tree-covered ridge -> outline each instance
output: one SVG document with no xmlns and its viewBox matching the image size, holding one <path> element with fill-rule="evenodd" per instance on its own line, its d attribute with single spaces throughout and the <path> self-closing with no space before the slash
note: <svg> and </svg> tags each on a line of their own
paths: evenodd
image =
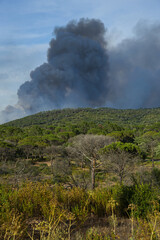
<svg viewBox="0 0 160 240">
<path fill-rule="evenodd" d="M 103 124 L 107 121 L 121 125 L 137 126 L 138 125 L 151 125 L 160 122 L 160 108 L 148 109 L 123 109 L 101 108 L 93 109 L 89 108 L 80 108 L 76 109 L 72 109 L 54 110 L 45 112 L 41 112 L 30 116 L 25 117 L 21 119 L 15 120 L 5 124 L 3 125 L 10 126 L 17 126 L 21 127 L 33 125 L 49 125 L 69 122 L 73 123 L 77 123 L 81 121 L 86 121 Z M 158 124 L 158 128 L 159 126 L 160 124 Z"/>
</svg>

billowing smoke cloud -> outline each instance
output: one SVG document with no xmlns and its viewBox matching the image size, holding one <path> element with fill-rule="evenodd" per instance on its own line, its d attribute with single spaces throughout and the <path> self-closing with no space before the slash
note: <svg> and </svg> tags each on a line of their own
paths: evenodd
<svg viewBox="0 0 160 240">
<path fill-rule="evenodd" d="M 72 21 L 64 27 L 57 27 L 54 31 L 54 37 L 51 41 L 48 51 L 48 55 L 47 62 L 38 67 L 30 73 L 31 80 L 21 85 L 18 91 L 18 102 L 16 106 L 12 107 L 7 107 L 3 112 L 3 121 L 9 120 L 41 111 L 58 108 L 73 107 L 88 107 L 111 106 L 119 108 L 160 107 L 160 24 L 148 24 L 145 22 L 139 22 L 134 29 L 134 37 L 124 40 L 116 46 L 106 51 L 106 31 L 103 23 L 99 20 L 82 19 L 78 22 Z"/>
<path fill-rule="evenodd" d="M 39 111 L 57 108 L 72 107 L 92 107 L 105 105 L 106 100 L 108 72 L 108 59 L 106 50 L 105 33 L 105 28 L 102 22 L 95 20 L 81 19 L 78 23 L 73 21 L 65 27 L 54 28 L 55 37 L 50 41 L 50 47 L 48 50 L 48 61 L 30 73 L 31 81 L 26 82 L 22 85 L 20 87 L 18 91 L 18 97 L 19 99 L 18 104 L 24 109 L 27 114 L 34 113 Z"/>
<path fill-rule="evenodd" d="M 121 108 L 142 108 L 159 107 L 160 105 L 160 24 L 149 24 L 144 21 L 140 21 L 134 29 L 134 37 L 129 39 L 124 40 L 113 49 L 109 52 L 110 68 L 110 79 L 111 77 L 110 93 L 107 98 L 108 98 L 114 107 Z"/>
</svg>

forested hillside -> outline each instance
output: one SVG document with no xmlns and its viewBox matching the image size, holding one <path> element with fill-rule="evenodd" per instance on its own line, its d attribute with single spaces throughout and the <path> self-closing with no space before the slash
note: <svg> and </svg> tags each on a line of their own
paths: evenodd
<svg viewBox="0 0 160 240">
<path fill-rule="evenodd" d="M 92 121 L 96 123 L 104 123 L 107 121 L 118 124 L 119 125 L 141 125 L 145 124 L 149 125 L 154 124 L 157 122 L 160 122 L 160 108 L 150 109 L 125 109 L 99 108 L 95 109 L 87 108 L 80 108 L 76 109 L 72 109 L 54 110 L 45 112 L 41 112 L 37 114 L 25 117 L 25 118 L 9 122 L 10 123 L 8 123 L 4 125 L 11 126 L 17 126 L 21 127 L 33 125 L 44 125 L 44 124 L 48 125 L 55 124 L 55 125 L 68 122 L 77 123 L 80 121 Z"/>
<path fill-rule="evenodd" d="M 0 126 L 0 239 L 34 240 L 38 239 L 49 240 L 57 239 L 78 240 L 86 239 L 103 240 L 121 239 L 125 240 L 132 239 L 139 240 L 160 239 L 160 148 L 160 109 L 119 110 L 106 108 L 92 109 L 84 109 L 72 109 L 56 110 L 40 113 L 7 123 Z"/>
</svg>

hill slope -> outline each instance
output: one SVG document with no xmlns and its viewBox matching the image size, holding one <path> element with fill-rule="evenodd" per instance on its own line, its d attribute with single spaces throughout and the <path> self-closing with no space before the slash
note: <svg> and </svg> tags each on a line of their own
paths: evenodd
<svg viewBox="0 0 160 240">
<path fill-rule="evenodd" d="M 95 109 L 87 108 L 79 108 L 77 109 L 72 109 L 54 110 L 45 112 L 41 112 L 36 114 L 25 117 L 24 118 L 12 121 L 5 124 L 3 125 L 10 126 L 23 127 L 27 126 L 36 125 L 52 125 L 52 124 L 56 125 L 60 123 L 62 124 L 68 122 L 77 123 L 81 121 L 85 121 L 99 123 L 103 124 L 104 122 L 109 121 L 113 123 L 115 123 L 119 125 L 151 125 L 160 122 L 160 108 L 150 109 L 125 109 L 99 108 Z"/>
</svg>

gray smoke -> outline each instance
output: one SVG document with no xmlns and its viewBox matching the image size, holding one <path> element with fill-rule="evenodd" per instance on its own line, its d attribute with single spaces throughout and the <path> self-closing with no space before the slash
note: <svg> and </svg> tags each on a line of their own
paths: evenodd
<svg viewBox="0 0 160 240">
<path fill-rule="evenodd" d="M 0 115 L 2 121 L 8 121 L 19 117 L 46 110 L 69 107 L 88 107 L 111 106 L 118 108 L 125 108 L 156 107 L 160 106 L 160 24 L 150 24 L 141 21 L 136 26 L 134 30 L 134 37 L 124 40 L 116 46 L 106 51 L 106 31 L 103 23 L 99 20 L 91 19 L 82 19 L 78 22 L 74 21 L 69 22 L 65 27 L 57 27 L 54 31 L 54 37 L 51 41 L 48 51 L 48 55 L 47 62 L 38 67 L 30 74 L 31 80 L 21 85 L 18 91 L 18 102 L 16 106 L 8 106 Z"/>
<path fill-rule="evenodd" d="M 19 99 L 18 104 L 24 109 L 27 114 L 29 114 L 44 110 L 68 107 L 92 107 L 105 105 L 106 100 L 108 76 L 108 59 L 106 50 L 105 33 L 105 29 L 104 25 L 101 21 L 92 19 L 93 20 L 82 19 L 78 22 L 72 21 L 64 27 L 58 27 L 54 29 L 55 38 L 51 39 L 50 46 L 48 50 L 48 61 L 30 73 L 31 81 L 28 81 L 21 85 L 18 91 L 18 97 Z"/>
<path fill-rule="evenodd" d="M 160 107 L 160 25 L 156 23 L 157 24 L 149 24 L 144 21 L 140 21 L 134 29 L 134 37 L 129 39 L 124 40 L 109 52 L 110 70 L 110 76 L 111 80 L 110 91 L 108 98 L 112 104 L 112 106 L 116 106 L 118 108 L 142 108 Z"/>
<path fill-rule="evenodd" d="M 26 114 L 24 110 L 19 106 L 18 105 L 14 106 L 9 105 L 4 109 L 6 110 L 1 111 L 0 114 L 0 123 L 4 123 L 12 120 L 26 116 Z"/>
</svg>

